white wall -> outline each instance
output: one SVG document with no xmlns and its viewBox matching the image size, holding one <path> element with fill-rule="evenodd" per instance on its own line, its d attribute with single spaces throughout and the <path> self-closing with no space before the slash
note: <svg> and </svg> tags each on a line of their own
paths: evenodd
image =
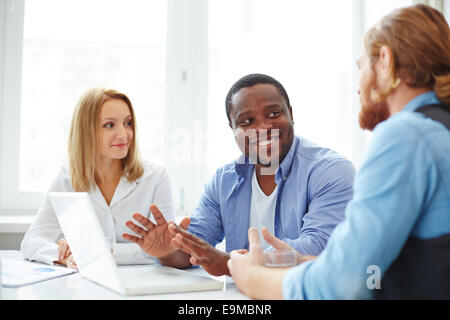
<svg viewBox="0 0 450 320">
<path fill-rule="evenodd" d="M 450 19 L 450 0 L 444 0 L 443 7 L 443 12 L 448 22 Z"/>
<path fill-rule="evenodd" d="M 20 248 L 20 244 L 23 238 L 24 234 L 22 233 L 0 233 L 0 250 L 19 250 Z"/>
</svg>

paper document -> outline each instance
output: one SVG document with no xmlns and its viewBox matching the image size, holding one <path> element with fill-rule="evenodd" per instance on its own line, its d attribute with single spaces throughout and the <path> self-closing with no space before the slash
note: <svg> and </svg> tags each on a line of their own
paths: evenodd
<svg viewBox="0 0 450 320">
<path fill-rule="evenodd" d="M 6 258 L 8 259 L 1 259 L 1 285 L 5 287 L 18 287 L 62 276 L 74 273 L 76 270 L 63 267 L 52 266 L 43 264 L 12 259 Z"/>
</svg>

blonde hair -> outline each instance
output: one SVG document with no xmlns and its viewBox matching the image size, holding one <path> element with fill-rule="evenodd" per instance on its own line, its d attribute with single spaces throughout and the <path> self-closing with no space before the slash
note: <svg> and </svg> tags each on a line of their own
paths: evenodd
<svg viewBox="0 0 450 320">
<path fill-rule="evenodd" d="M 376 102 L 381 102 L 398 86 L 400 79 L 411 87 L 427 87 L 434 90 L 439 100 L 450 106 L 450 35 L 448 23 L 440 12 L 429 6 L 420 4 L 414 6 L 398 9 L 386 16 L 374 27 L 367 32 L 364 37 L 364 47 L 373 65 L 378 59 L 381 47 L 388 46 L 393 53 L 394 62 L 390 71 L 388 82 L 386 87 L 378 91 L 372 91 L 372 99 Z"/>
<path fill-rule="evenodd" d="M 106 88 L 93 88 L 86 91 L 80 98 L 75 108 L 71 123 L 68 145 L 69 161 L 69 172 L 73 189 L 77 192 L 88 192 L 95 184 L 94 174 L 95 172 L 95 161 L 99 146 L 99 129 L 98 119 L 101 107 L 107 100 L 118 99 L 123 100 L 129 107 L 133 122 L 132 126 L 134 133 L 134 137 L 130 143 L 128 154 L 122 161 L 123 172 L 128 181 L 132 182 L 139 178 L 144 172 L 142 161 L 136 140 L 136 120 L 134 111 L 131 103 L 128 97 L 124 94 L 115 90 Z"/>
</svg>

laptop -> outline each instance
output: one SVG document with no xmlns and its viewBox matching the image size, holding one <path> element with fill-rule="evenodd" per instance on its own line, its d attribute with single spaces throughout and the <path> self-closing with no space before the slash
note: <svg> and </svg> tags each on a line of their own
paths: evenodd
<svg viewBox="0 0 450 320">
<path fill-rule="evenodd" d="M 156 265 L 117 267 L 96 213 L 87 192 L 49 192 L 49 198 L 78 267 L 80 274 L 87 279 L 119 293 L 125 295 L 157 294 L 196 291 L 219 290 L 223 288 L 224 283 L 206 276 L 199 275 L 171 267 Z"/>
</svg>

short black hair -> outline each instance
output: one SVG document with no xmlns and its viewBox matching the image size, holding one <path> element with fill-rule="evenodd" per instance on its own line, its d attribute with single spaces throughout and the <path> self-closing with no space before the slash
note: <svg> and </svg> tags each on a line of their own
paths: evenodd
<svg viewBox="0 0 450 320">
<path fill-rule="evenodd" d="M 292 108 L 291 107 L 288 95 L 282 84 L 274 78 L 264 74 L 250 74 L 241 78 L 235 83 L 233 85 L 230 89 L 226 97 L 225 104 L 226 108 L 226 112 L 228 120 L 231 124 L 230 111 L 232 106 L 231 102 L 233 95 L 242 89 L 247 87 L 251 87 L 257 84 L 270 84 L 276 87 L 280 94 L 285 98 L 288 108 Z"/>
</svg>

